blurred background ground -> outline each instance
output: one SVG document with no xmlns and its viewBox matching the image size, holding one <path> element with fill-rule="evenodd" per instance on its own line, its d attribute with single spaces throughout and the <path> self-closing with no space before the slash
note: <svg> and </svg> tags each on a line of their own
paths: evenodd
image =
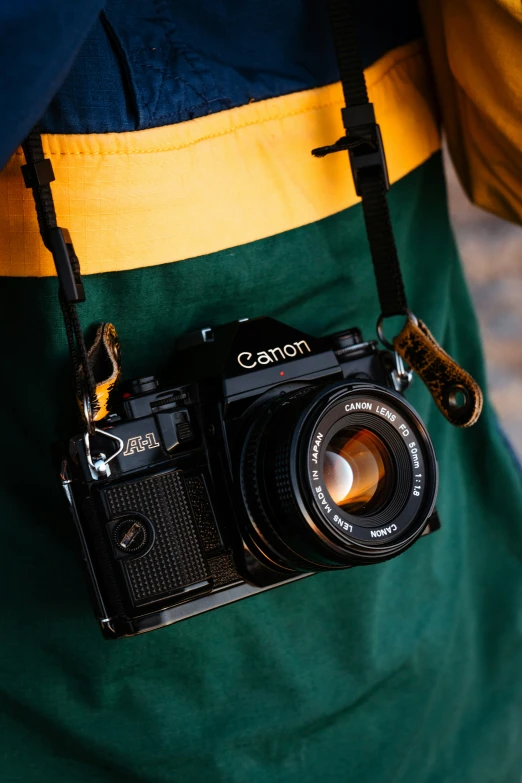
<svg viewBox="0 0 522 783">
<path fill-rule="evenodd" d="M 505 431 L 518 454 L 522 457 L 522 227 L 516 226 L 486 213 L 471 204 L 462 190 L 450 161 L 446 159 L 446 164 L 451 218 L 479 319 L 484 343 L 490 392 Z"/>
</svg>

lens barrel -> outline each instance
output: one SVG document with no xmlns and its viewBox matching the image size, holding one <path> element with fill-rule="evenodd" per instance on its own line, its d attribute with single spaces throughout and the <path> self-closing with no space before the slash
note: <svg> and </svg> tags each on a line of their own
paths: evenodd
<svg viewBox="0 0 522 783">
<path fill-rule="evenodd" d="M 253 424 L 246 439 L 241 462 L 241 486 L 248 517 L 247 532 L 257 551 L 279 569 L 305 572 L 334 569 L 386 560 L 405 550 L 421 535 L 434 508 L 438 484 L 438 469 L 433 447 L 426 429 L 416 412 L 400 395 L 386 388 L 367 383 L 345 383 L 318 391 L 317 387 L 307 387 L 277 398 L 264 409 Z"/>
</svg>

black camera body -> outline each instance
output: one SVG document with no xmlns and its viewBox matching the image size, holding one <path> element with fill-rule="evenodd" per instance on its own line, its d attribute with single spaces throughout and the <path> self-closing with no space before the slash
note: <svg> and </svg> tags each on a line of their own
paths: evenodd
<svg viewBox="0 0 522 783">
<path fill-rule="evenodd" d="M 115 410 L 93 432 L 71 438 L 62 469 L 62 481 L 80 536 L 97 618 L 107 639 L 140 634 L 317 572 L 383 561 L 404 551 L 421 535 L 439 527 L 434 507 L 438 480 L 437 465 L 429 436 L 415 411 L 393 388 L 393 355 L 364 340 L 356 328 L 319 340 L 270 318 L 258 318 L 191 333 L 178 343 L 171 382 L 161 388 L 152 376 L 122 384 Z"/>
</svg>

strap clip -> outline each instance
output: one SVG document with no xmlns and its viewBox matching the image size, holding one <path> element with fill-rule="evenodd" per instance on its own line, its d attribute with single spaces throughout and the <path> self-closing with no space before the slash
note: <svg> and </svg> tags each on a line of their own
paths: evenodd
<svg viewBox="0 0 522 783">
<path fill-rule="evenodd" d="M 312 154 L 317 157 L 323 157 L 331 153 L 343 150 L 348 151 L 356 193 L 361 197 L 360 186 L 360 172 L 372 169 L 377 169 L 381 171 L 386 192 L 390 189 L 389 179 L 383 143 L 379 125 L 375 121 L 375 114 L 372 102 L 356 106 L 344 107 L 341 112 L 346 135 L 338 140 L 335 144 L 312 150 Z"/>
<path fill-rule="evenodd" d="M 68 230 L 58 227 L 53 227 L 46 230 L 46 237 L 49 249 L 52 254 L 64 299 L 68 303 L 75 304 L 85 301 L 85 294 L 78 260 L 76 256 Z"/>
</svg>

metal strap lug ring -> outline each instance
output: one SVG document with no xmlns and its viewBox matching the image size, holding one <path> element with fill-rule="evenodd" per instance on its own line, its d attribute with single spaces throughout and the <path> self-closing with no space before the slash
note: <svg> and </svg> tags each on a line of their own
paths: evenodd
<svg viewBox="0 0 522 783">
<path fill-rule="evenodd" d="M 388 341 L 384 335 L 383 328 L 383 323 L 386 317 L 381 314 L 377 322 L 377 334 L 380 341 L 387 349 L 391 351 L 395 351 L 395 347 Z M 413 312 L 408 309 L 406 309 L 403 314 L 397 314 L 406 316 L 407 320 L 411 320 L 414 325 L 418 326 L 419 321 Z"/>
</svg>

